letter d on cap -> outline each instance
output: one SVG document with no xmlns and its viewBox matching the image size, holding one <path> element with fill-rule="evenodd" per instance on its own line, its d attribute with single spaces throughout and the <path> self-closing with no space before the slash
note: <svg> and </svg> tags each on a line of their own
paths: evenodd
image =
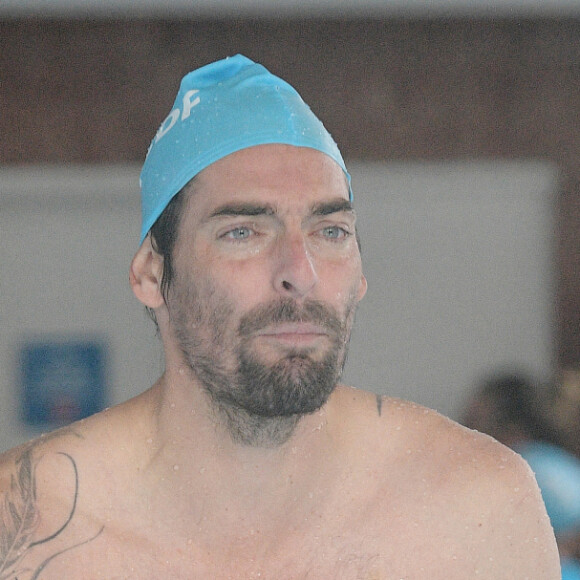
<svg viewBox="0 0 580 580">
<path fill-rule="evenodd" d="M 191 98 L 199 92 L 198 88 L 185 92 L 182 102 L 183 104 L 183 109 L 182 113 L 179 108 L 173 109 L 163 122 L 155 137 L 155 141 L 158 141 L 172 129 L 178 120 L 181 113 L 181 121 L 183 121 L 189 117 L 193 108 L 200 103 L 200 98 L 199 96 L 192 100 Z"/>
<path fill-rule="evenodd" d="M 160 140 L 165 134 L 170 131 L 177 121 L 179 117 L 180 111 L 179 109 L 173 109 L 169 114 L 163 122 L 157 133 L 155 137 L 156 142 Z"/>
</svg>

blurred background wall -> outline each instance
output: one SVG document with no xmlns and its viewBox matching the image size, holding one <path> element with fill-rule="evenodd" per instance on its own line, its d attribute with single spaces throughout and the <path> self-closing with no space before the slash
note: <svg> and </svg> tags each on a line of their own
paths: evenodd
<svg viewBox="0 0 580 580">
<path fill-rule="evenodd" d="M 580 10 L 571 2 L 440 3 L 448 8 L 436 10 L 437 2 L 390 2 L 301 4 L 281 2 L 168 2 L 161 7 L 148 3 L 100 2 L 95 10 L 89 3 L 72 0 L 43 4 L 44 13 L 31 1 L 5 1 L 0 7 L 0 183 L 3 169 L 72 166 L 108 167 L 112 164 L 140 164 L 154 132 L 171 107 L 180 78 L 190 70 L 221 57 L 240 52 L 259 61 L 294 84 L 325 123 L 350 163 L 481 163 L 488 164 L 525 161 L 549 168 L 538 180 L 552 184 L 547 220 L 552 228 L 548 250 L 551 257 L 550 349 L 554 373 L 580 368 L 580 62 Z M 71 280 L 68 293 L 83 292 L 82 282 Z M 2 288 L 11 283 L 2 263 L 0 273 Z M 19 203 L 4 200 L 4 215 Z M 31 275 L 30 284 L 43 285 L 40 277 Z"/>
</svg>

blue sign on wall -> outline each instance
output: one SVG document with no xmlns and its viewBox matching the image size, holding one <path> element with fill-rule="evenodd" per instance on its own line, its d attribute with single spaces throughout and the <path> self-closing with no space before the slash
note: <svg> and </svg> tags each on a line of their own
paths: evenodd
<svg viewBox="0 0 580 580">
<path fill-rule="evenodd" d="M 59 426 L 84 418 L 103 409 L 105 405 L 106 377 L 106 349 L 102 343 L 88 340 L 70 341 L 47 341 L 30 341 L 22 347 L 20 354 L 20 363 L 22 383 L 22 418 L 27 424 L 37 426 Z"/>
</svg>

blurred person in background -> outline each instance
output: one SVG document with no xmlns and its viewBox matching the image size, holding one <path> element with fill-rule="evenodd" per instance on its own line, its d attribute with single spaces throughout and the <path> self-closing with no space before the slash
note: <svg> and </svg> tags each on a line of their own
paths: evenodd
<svg viewBox="0 0 580 580">
<path fill-rule="evenodd" d="M 517 371 L 513 372 L 492 373 L 478 385 L 459 422 L 468 427 L 489 435 L 512 449 L 520 444 L 529 440 L 554 442 L 556 435 L 555 431 L 545 419 L 541 405 L 538 399 L 537 389 L 532 381 L 526 374 Z"/>
</svg>

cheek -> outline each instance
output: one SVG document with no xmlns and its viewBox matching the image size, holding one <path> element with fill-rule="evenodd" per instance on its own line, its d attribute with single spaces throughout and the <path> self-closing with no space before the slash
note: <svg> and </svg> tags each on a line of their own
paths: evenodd
<svg viewBox="0 0 580 580">
<path fill-rule="evenodd" d="M 214 287 L 218 293 L 238 307 L 242 311 L 263 300 L 272 287 L 270 273 L 268 267 L 255 261 L 223 261 L 212 279 Z"/>
<path fill-rule="evenodd" d="M 328 296 L 332 296 L 332 300 L 336 300 L 337 304 L 346 304 L 359 301 L 363 297 L 366 290 L 366 281 L 362 275 L 360 265 L 356 263 L 355 264 L 342 262 L 338 264 L 329 266 L 322 271 L 320 277 L 320 284 L 323 292 Z"/>
<path fill-rule="evenodd" d="M 174 313 L 174 327 L 182 329 L 183 336 L 195 337 L 199 344 L 212 344 L 214 349 L 229 342 L 229 337 L 235 330 L 236 320 L 235 309 L 229 297 L 212 285 L 204 284 L 202 288 L 195 287 L 195 291 L 188 291 L 186 297 L 182 294 Z"/>
<path fill-rule="evenodd" d="M 212 278 L 208 277 L 206 273 L 202 275 L 198 270 L 191 269 L 188 273 L 176 276 L 170 294 L 168 305 L 171 317 L 178 323 L 194 327 L 210 326 L 221 310 L 228 310 L 226 306 L 227 300 Z"/>
<path fill-rule="evenodd" d="M 204 284 L 204 289 L 200 296 L 200 307 L 205 313 L 204 320 L 212 328 L 214 332 L 218 332 L 223 328 L 230 325 L 233 317 L 234 319 L 236 308 L 236 303 L 233 295 L 224 288 L 212 282 Z"/>
<path fill-rule="evenodd" d="M 240 319 L 247 310 L 251 309 L 260 298 L 256 289 L 243 281 L 249 276 L 230 268 L 227 264 L 222 267 L 218 277 L 205 278 L 199 289 L 198 296 L 200 307 L 204 314 L 203 324 L 207 326 L 215 339 L 220 340 L 224 338 L 226 334 L 237 331 Z"/>
</svg>

